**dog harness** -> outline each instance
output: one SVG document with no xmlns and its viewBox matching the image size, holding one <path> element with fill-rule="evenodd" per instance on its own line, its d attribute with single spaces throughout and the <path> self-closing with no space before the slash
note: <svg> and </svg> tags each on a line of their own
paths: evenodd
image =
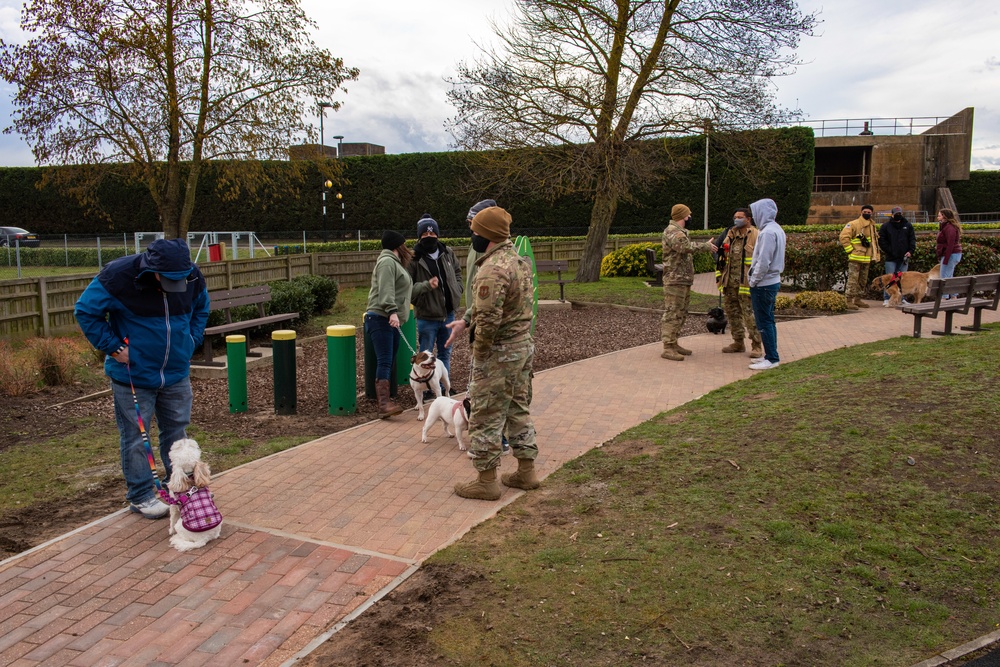
<svg viewBox="0 0 1000 667">
<path fill-rule="evenodd" d="M 453 424 L 456 420 L 456 416 L 458 412 L 464 408 L 463 403 L 458 401 L 457 400 L 452 409 L 453 413 Z"/>
<path fill-rule="evenodd" d="M 431 379 L 434 373 L 436 366 L 436 361 L 434 366 L 433 366 L 426 376 L 420 376 L 414 377 L 414 372 L 411 371 L 410 380 L 415 382 L 425 384 L 430 388 L 429 380 Z"/>
<path fill-rule="evenodd" d="M 204 532 L 216 527 L 222 522 L 222 515 L 216 506 L 212 495 L 207 487 L 201 488 L 192 486 L 189 490 L 176 498 L 172 498 L 167 492 L 161 490 L 161 498 L 168 504 L 174 505 L 179 503 L 181 515 L 182 524 L 185 529 L 192 532 Z"/>
<path fill-rule="evenodd" d="M 886 286 L 886 288 L 891 287 L 899 283 L 901 278 L 901 272 L 897 271 L 893 275 L 889 282 Z"/>
</svg>

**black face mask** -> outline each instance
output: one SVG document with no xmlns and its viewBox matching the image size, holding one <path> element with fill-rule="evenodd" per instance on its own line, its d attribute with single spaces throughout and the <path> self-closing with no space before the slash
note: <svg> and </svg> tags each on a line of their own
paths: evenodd
<svg viewBox="0 0 1000 667">
<path fill-rule="evenodd" d="M 434 237 L 423 237 L 418 241 L 417 246 L 420 251 L 425 254 L 433 253 L 437 249 L 438 239 Z"/>
<path fill-rule="evenodd" d="M 902 219 L 902 214 L 898 213 L 897 213 L 893 215 L 893 219 L 897 221 L 903 220 Z"/>
<path fill-rule="evenodd" d="M 863 212 L 862 217 L 866 220 L 872 219 L 871 218 L 871 213 L 866 213 L 868 212 L 864 213 Z"/>
<path fill-rule="evenodd" d="M 471 247 L 478 253 L 482 253 L 486 251 L 490 243 L 490 240 L 473 232 L 471 239 Z"/>
</svg>

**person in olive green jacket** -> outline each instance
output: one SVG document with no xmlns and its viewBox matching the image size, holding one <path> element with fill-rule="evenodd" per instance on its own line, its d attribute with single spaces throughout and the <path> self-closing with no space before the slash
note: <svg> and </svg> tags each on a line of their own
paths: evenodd
<svg viewBox="0 0 1000 667">
<path fill-rule="evenodd" d="M 382 250 L 376 261 L 373 271 L 364 322 L 364 327 L 370 338 L 376 354 L 377 362 L 375 376 L 379 418 L 385 418 L 402 412 L 402 408 L 390 399 L 389 379 L 393 362 L 400 340 L 400 328 L 409 316 L 412 280 L 406 268 L 414 253 L 405 245 L 405 238 L 397 232 L 387 230 L 382 239 Z"/>
</svg>

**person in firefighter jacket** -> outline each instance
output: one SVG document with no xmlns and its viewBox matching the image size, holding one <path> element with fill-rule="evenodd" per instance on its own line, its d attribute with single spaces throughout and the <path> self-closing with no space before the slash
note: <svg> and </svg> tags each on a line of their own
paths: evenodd
<svg viewBox="0 0 1000 667">
<path fill-rule="evenodd" d="M 840 244 L 848 256 L 848 275 L 845 287 L 845 294 L 848 309 L 853 310 L 870 307 L 861 299 L 868 286 L 869 267 L 871 262 L 880 260 L 877 228 L 874 219 L 873 207 L 865 204 L 861 209 L 861 216 L 847 224 L 839 235 Z"/>
<path fill-rule="evenodd" d="M 759 230 L 753 226 L 749 209 L 741 208 L 735 211 L 732 224 L 718 246 L 720 258 L 724 258 L 720 263 L 716 275 L 718 288 L 723 297 L 723 306 L 730 325 L 733 342 L 721 350 L 725 353 L 741 353 L 746 351 L 745 336 L 751 339 L 750 358 L 759 358 L 764 355 L 760 335 L 756 327 L 750 299 L 748 275 L 754 248 Z"/>
</svg>

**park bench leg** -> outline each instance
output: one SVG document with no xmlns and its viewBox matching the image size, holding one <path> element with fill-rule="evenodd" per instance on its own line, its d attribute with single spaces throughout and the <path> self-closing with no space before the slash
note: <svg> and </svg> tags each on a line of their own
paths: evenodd
<svg viewBox="0 0 1000 667">
<path fill-rule="evenodd" d="M 914 329 L 913 338 L 921 338 L 921 329 L 923 317 L 922 315 L 916 314 L 914 317 Z"/>
<path fill-rule="evenodd" d="M 953 335 L 952 327 L 954 311 L 947 311 L 945 314 L 945 326 L 943 331 L 933 331 L 932 334 L 934 335 L 947 336 Z"/>
<path fill-rule="evenodd" d="M 974 310 L 974 321 L 972 326 L 960 326 L 961 330 L 966 331 L 982 331 L 981 323 L 981 319 L 982 313 L 983 308 L 977 307 Z"/>
</svg>

